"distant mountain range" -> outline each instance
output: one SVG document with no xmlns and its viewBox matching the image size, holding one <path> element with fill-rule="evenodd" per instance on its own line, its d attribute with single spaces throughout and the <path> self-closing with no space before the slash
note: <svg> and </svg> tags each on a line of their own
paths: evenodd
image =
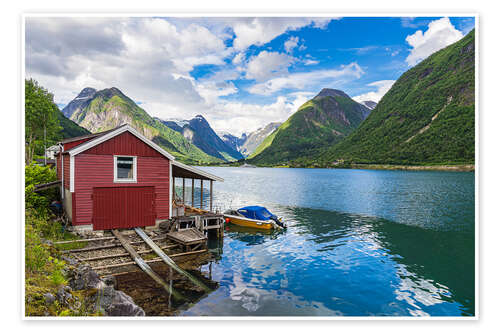
<svg viewBox="0 0 500 333">
<path fill-rule="evenodd" d="M 155 118 L 171 129 L 182 134 L 186 139 L 207 154 L 226 161 L 240 160 L 245 157 L 240 152 L 224 142 L 215 132 L 211 127 L 205 118 L 201 115 L 198 115 L 190 120 L 163 120 Z"/>
<path fill-rule="evenodd" d="M 226 132 L 219 133 L 219 135 L 223 141 L 234 149 L 238 151 L 246 157 L 253 153 L 255 150 L 264 140 L 268 136 L 282 124 L 279 122 L 272 122 L 267 125 L 252 132 L 248 133 L 243 133 L 239 138 L 233 135 Z"/>
<path fill-rule="evenodd" d="M 216 133 L 202 115 L 186 120 L 153 118 L 117 88 L 98 90 L 89 87 L 82 90 L 58 115 L 64 137 L 70 137 L 109 129 L 127 123 L 184 162 L 194 164 L 214 164 L 246 159 L 248 163 L 265 166 L 279 165 L 329 167 L 344 163 L 401 164 L 456 164 L 475 163 L 475 29 L 469 34 L 459 41 L 433 54 L 402 75 L 378 103 L 371 101 L 356 102 L 341 90 L 325 88 L 303 105 L 283 123 L 271 123 L 253 132 L 236 136 L 229 133 Z"/>
<path fill-rule="evenodd" d="M 323 149 L 337 143 L 359 126 L 364 119 L 369 115 L 371 110 L 363 104 L 358 103 L 352 99 L 344 92 L 340 90 L 326 88 L 321 90 L 319 94 L 304 104 L 286 121 L 282 124 L 258 146 L 250 157 L 250 163 L 265 165 L 285 164 L 299 158 L 307 158 L 314 155 Z"/>
</svg>

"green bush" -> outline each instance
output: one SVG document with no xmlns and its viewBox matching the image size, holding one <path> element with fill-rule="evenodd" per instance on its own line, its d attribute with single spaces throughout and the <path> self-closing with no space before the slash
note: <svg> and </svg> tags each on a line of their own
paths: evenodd
<svg viewBox="0 0 500 333">
<path fill-rule="evenodd" d="M 35 164 L 25 165 L 25 198 L 26 208 L 32 208 L 41 215 L 46 215 L 50 201 L 57 198 L 57 188 L 49 189 L 39 193 L 34 192 L 34 185 L 57 181 L 56 171 L 48 166 L 40 166 Z"/>
<path fill-rule="evenodd" d="M 33 272 L 38 271 L 42 271 L 47 262 L 49 257 L 49 252 L 46 247 L 42 244 L 40 236 L 35 230 L 32 224 L 26 224 L 25 237 L 25 264 L 26 270 Z"/>
</svg>

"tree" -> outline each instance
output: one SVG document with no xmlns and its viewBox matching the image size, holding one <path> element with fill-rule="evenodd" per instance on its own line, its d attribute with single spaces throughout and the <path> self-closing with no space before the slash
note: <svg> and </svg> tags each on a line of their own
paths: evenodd
<svg viewBox="0 0 500 333">
<path fill-rule="evenodd" d="M 43 147 L 44 140 L 52 141 L 58 138 L 60 128 L 57 116 L 58 108 L 53 101 L 53 95 L 44 88 L 39 85 L 37 81 L 33 79 L 25 80 L 25 134 L 26 152 L 25 156 L 26 164 L 31 164 L 35 154 L 35 149 Z"/>
</svg>

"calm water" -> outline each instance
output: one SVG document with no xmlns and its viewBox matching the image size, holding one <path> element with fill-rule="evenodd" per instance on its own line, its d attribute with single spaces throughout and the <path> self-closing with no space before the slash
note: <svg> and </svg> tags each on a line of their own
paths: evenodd
<svg viewBox="0 0 500 333">
<path fill-rule="evenodd" d="M 220 284 L 217 289 L 178 314 L 186 316 L 248 316 L 288 316 L 292 315 L 337 316 L 387 316 L 463 316 L 474 315 L 474 173 L 354 170 L 236 168 L 204 168 L 208 171 L 224 178 L 225 182 L 215 184 L 215 205 L 237 207 L 249 204 L 264 205 L 288 222 L 289 228 L 283 232 L 262 233 L 231 225 L 226 231 L 222 249 L 213 249 L 220 254 L 215 262 L 202 266 L 201 272 Z"/>
</svg>

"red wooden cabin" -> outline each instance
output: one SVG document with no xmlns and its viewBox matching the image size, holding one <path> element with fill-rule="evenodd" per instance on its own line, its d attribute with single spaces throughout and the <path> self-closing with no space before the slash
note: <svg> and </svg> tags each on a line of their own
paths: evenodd
<svg viewBox="0 0 500 333">
<path fill-rule="evenodd" d="M 123 125 L 112 130 L 64 140 L 58 144 L 60 149 L 56 156 L 57 179 L 62 180 L 61 195 L 65 211 L 73 227 L 98 230 L 144 226 L 153 226 L 159 222 L 172 218 L 172 209 L 174 177 L 188 178 L 212 181 L 223 181 L 223 179 L 177 161 L 173 156 L 128 125 Z"/>
</svg>

